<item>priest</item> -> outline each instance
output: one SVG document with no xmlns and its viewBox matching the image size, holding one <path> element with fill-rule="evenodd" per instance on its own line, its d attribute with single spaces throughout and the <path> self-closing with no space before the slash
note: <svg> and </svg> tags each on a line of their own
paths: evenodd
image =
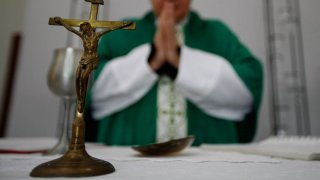
<svg viewBox="0 0 320 180">
<path fill-rule="evenodd" d="M 191 0 L 150 0 L 153 10 L 140 19 L 129 19 L 135 21 L 137 29 L 133 31 L 121 31 L 113 32 L 101 38 L 98 49 L 100 61 L 89 97 L 90 104 L 88 108 L 90 117 L 95 120 L 88 120 L 87 136 L 94 137 L 96 141 L 111 145 L 139 145 L 157 142 L 162 142 L 191 135 L 196 137 L 194 145 L 199 145 L 203 143 L 233 143 L 250 142 L 254 137 L 263 86 L 263 69 L 261 63 L 225 24 L 218 20 L 207 20 L 202 18 L 195 12 L 190 10 Z M 96 131 L 91 130 L 96 123 Z"/>
</svg>

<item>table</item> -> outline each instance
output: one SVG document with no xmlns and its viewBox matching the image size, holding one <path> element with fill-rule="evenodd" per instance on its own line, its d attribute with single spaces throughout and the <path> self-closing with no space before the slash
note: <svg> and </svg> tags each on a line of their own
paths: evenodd
<svg viewBox="0 0 320 180">
<path fill-rule="evenodd" d="M 202 148 L 189 148 L 176 156 L 160 157 L 146 157 L 142 156 L 129 147 L 112 147 L 94 144 L 86 144 L 88 153 L 93 156 L 111 162 L 115 167 L 117 171 L 111 174 L 93 177 L 86 177 L 85 179 L 140 180 L 162 179 L 179 180 L 207 180 L 219 179 L 228 180 L 242 179 L 267 180 L 299 180 L 304 179 L 306 180 L 319 179 L 320 175 L 320 161 L 304 161 L 290 160 L 253 155 L 244 154 L 233 152 L 216 152 L 200 149 Z M 33 178 L 28 175 L 33 168 L 42 163 L 59 157 L 59 155 L 51 156 L 44 156 L 40 154 L 0 154 L 0 179 L 49 179 L 47 178 Z M 50 148 L 54 145 L 56 140 L 52 138 L 9 138 L 7 139 L 0 139 L 0 149 L 10 148 L 35 149 Z M 52 179 L 77 179 L 75 178 L 49 178 Z"/>
</svg>

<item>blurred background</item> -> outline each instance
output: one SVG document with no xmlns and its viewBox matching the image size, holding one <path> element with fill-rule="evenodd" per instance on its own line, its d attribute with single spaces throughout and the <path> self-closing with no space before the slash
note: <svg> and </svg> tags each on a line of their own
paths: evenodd
<svg viewBox="0 0 320 180">
<path fill-rule="evenodd" d="M 257 132 L 255 140 L 260 140 L 274 134 L 305 135 L 320 136 L 320 81 L 317 74 L 320 70 L 320 23 L 319 16 L 320 0 L 197 0 L 193 0 L 192 6 L 202 17 L 219 19 L 227 23 L 230 27 L 259 59 L 264 64 L 265 80 L 264 95 L 260 112 Z M 53 95 L 48 89 L 46 80 L 47 74 L 55 49 L 69 46 L 81 47 L 79 39 L 61 27 L 47 25 L 49 17 L 59 16 L 66 18 L 88 19 L 89 3 L 79 0 L 0 0 L 0 9 L 1 24 L 0 33 L 0 128 L 2 137 L 56 137 L 58 132 L 59 98 Z M 105 5 L 100 7 L 100 19 L 107 20 L 119 20 L 125 17 L 141 17 L 151 8 L 148 0 L 104 0 Z"/>
</svg>

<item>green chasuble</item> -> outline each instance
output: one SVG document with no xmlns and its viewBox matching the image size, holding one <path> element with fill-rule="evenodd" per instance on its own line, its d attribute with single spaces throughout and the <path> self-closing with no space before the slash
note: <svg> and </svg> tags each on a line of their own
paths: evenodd
<svg viewBox="0 0 320 180">
<path fill-rule="evenodd" d="M 239 40 L 229 28 L 221 22 L 216 20 L 202 20 L 196 13 L 192 12 L 189 15 L 189 20 L 184 28 L 184 41 L 186 46 L 221 56 L 228 60 L 253 96 L 254 101 L 252 111 L 246 115 L 244 120 L 240 122 L 231 121 L 224 119 L 213 117 L 205 113 L 194 104 L 187 100 L 187 113 L 188 135 L 194 134 L 196 138 L 194 145 L 199 145 L 202 143 L 228 143 L 247 142 L 251 141 L 255 134 L 257 115 L 260 103 L 263 81 L 263 75 L 261 63 L 251 54 L 247 48 L 243 46 Z M 157 96 L 157 84 L 156 82 L 143 98 L 128 107 L 101 119 L 97 120 L 87 120 L 88 127 L 86 135 L 90 137 L 97 133 L 96 139 L 90 139 L 110 145 L 129 145 L 154 143 L 156 138 Z M 99 66 L 96 72 L 96 77 L 98 76 L 105 65 L 111 60 L 117 57 L 125 55 L 134 48 L 143 44 L 152 43 L 156 28 L 154 14 L 150 12 L 142 19 L 135 20 L 137 29 L 132 31 L 120 30 L 112 32 L 102 37 L 100 41 L 98 50 L 100 59 Z M 94 128 L 94 123 L 98 123 L 96 132 L 90 128 Z M 127 73 L 131 73 L 129 69 Z"/>
</svg>

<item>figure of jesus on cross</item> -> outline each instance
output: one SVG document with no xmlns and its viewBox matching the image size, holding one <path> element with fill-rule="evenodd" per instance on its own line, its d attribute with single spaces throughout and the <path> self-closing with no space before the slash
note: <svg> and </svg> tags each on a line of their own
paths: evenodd
<svg viewBox="0 0 320 180">
<path fill-rule="evenodd" d="M 77 69 L 76 79 L 77 101 L 77 112 L 83 113 L 87 88 L 88 79 L 93 69 L 97 68 L 98 62 L 98 57 L 97 50 L 99 38 L 103 35 L 114 30 L 126 28 L 134 28 L 133 23 L 131 22 L 121 22 L 101 21 L 97 21 L 97 17 L 98 9 L 99 4 L 103 4 L 103 0 L 85 0 L 92 3 L 89 21 L 77 20 L 63 19 L 59 17 L 53 17 L 53 22 L 51 17 L 48 24 L 55 25 L 61 25 L 71 32 L 77 35 L 81 38 L 83 42 L 84 52 L 82 58 L 81 58 L 79 67 Z M 107 29 L 104 31 L 95 33 L 97 27 Z M 73 26 L 80 26 L 80 31 L 76 30 Z"/>
<path fill-rule="evenodd" d="M 98 66 L 98 60 L 99 60 L 97 52 L 99 38 L 103 35 L 114 30 L 121 29 L 130 26 L 133 22 L 120 22 L 116 25 L 104 28 L 108 30 L 96 33 L 94 29 L 89 22 L 84 22 L 80 24 L 80 30 L 78 31 L 74 28 L 65 22 L 62 18 L 58 17 L 54 17 L 54 22 L 63 26 L 68 30 L 79 36 L 82 39 L 83 43 L 84 52 L 82 57 L 80 61 L 80 65 L 78 66 L 76 75 L 77 81 L 76 79 L 77 101 L 77 108 L 78 112 L 82 113 L 84 109 L 86 93 L 89 75 L 91 74 L 92 70 Z"/>
</svg>

